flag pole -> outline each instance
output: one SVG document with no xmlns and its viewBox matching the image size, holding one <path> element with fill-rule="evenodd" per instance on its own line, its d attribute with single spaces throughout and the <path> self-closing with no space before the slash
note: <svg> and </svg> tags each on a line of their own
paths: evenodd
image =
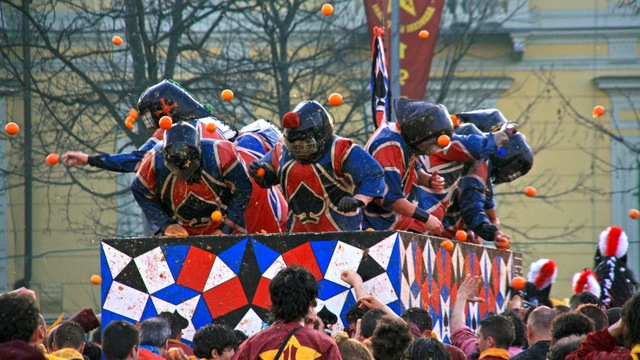
<svg viewBox="0 0 640 360">
<path fill-rule="evenodd" d="M 392 99 L 390 99 L 392 103 L 390 107 L 393 108 L 393 101 L 401 96 L 400 87 L 400 55 L 399 57 L 400 49 L 400 13 L 399 0 L 389 0 L 392 2 L 391 15 L 391 51 L 389 56 L 391 64 L 391 71 L 389 75 L 391 84 L 391 93 Z M 395 121 L 395 112 L 392 110 L 388 117 L 390 121 Z"/>
</svg>

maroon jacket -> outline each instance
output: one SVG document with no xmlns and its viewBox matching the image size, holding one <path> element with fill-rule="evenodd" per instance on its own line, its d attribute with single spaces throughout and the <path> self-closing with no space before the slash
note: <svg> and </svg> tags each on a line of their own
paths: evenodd
<svg viewBox="0 0 640 360">
<path fill-rule="evenodd" d="M 615 351 L 617 339 L 611 336 L 607 328 L 594 332 L 588 334 L 585 340 L 581 342 L 578 349 L 565 358 L 569 360 L 601 360 L 632 360 L 629 349 L 623 348 L 618 348 L 618 352 L 613 352 Z"/>
</svg>

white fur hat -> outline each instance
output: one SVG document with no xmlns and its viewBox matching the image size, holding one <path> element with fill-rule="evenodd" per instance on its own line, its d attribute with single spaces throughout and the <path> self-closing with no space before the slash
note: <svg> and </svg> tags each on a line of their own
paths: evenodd
<svg viewBox="0 0 640 360">
<path fill-rule="evenodd" d="M 580 272 L 574 274 L 573 279 L 573 292 L 576 294 L 582 293 L 584 290 L 590 292 L 599 298 L 601 294 L 601 288 L 595 275 L 591 270 L 587 268 Z"/>
<path fill-rule="evenodd" d="M 557 273 L 557 267 L 554 261 L 549 259 L 540 259 L 530 264 L 530 270 L 528 274 L 528 282 L 532 283 L 539 290 L 543 289 L 552 284 L 555 280 Z"/>
</svg>

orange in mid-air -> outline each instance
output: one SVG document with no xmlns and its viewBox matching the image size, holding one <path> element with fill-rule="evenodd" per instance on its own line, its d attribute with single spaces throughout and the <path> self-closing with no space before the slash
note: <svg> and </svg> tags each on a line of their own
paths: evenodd
<svg viewBox="0 0 640 360">
<path fill-rule="evenodd" d="M 602 116 L 605 112 L 605 108 L 604 107 L 600 105 L 596 105 L 593 109 L 592 112 L 592 116 L 595 118 Z"/>
<path fill-rule="evenodd" d="M 217 127 L 215 123 L 211 122 L 206 125 L 206 130 L 209 132 L 215 132 L 217 129 Z"/>
<path fill-rule="evenodd" d="M 449 136 L 442 134 L 444 135 L 440 135 L 437 140 L 438 145 L 443 148 L 448 146 L 449 145 L 451 140 Z"/>
<path fill-rule="evenodd" d="M 324 4 L 321 9 L 323 15 L 328 16 L 332 15 L 334 11 L 334 9 L 332 5 L 330 4 Z"/>
<path fill-rule="evenodd" d="M 160 118 L 159 123 L 160 128 L 165 130 L 169 130 L 173 124 L 173 122 L 170 116 L 165 115 Z"/>
<path fill-rule="evenodd" d="M 45 160 L 47 164 L 47 165 L 52 166 L 56 165 L 58 163 L 59 159 L 59 155 L 55 153 L 52 153 L 48 155 Z"/>
<path fill-rule="evenodd" d="M 96 274 L 93 274 L 90 279 L 91 283 L 97 285 L 101 284 L 102 280 L 101 276 Z"/>
<path fill-rule="evenodd" d="M 112 37 L 112 43 L 117 46 L 119 46 L 123 44 L 123 40 L 119 35 L 118 37 L 117 35 Z"/>
<path fill-rule="evenodd" d="M 230 101 L 234 98 L 234 94 L 232 90 L 226 89 L 221 92 L 221 98 L 225 101 Z"/>
<path fill-rule="evenodd" d="M 537 189 L 532 186 L 526 186 L 524 189 L 524 194 L 529 197 L 535 197 L 537 193 Z"/>
<path fill-rule="evenodd" d="M 520 290 L 524 288 L 525 288 L 527 280 L 524 277 L 518 276 L 514 277 L 513 277 L 511 281 L 511 286 L 516 290 Z"/>
<path fill-rule="evenodd" d="M 441 245 L 445 250 L 449 252 L 453 251 L 454 247 L 454 245 L 452 241 L 448 239 L 442 242 Z"/>
<path fill-rule="evenodd" d="M 20 129 L 17 123 L 13 122 L 10 122 L 5 125 L 5 132 L 9 135 L 16 135 L 19 131 Z"/>
<path fill-rule="evenodd" d="M 423 39 L 427 39 L 429 36 L 430 35 L 428 31 L 426 30 L 421 30 L 419 33 L 419 38 Z"/>
<path fill-rule="evenodd" d="M 463 242 L 464 242 L 467 240 L 467 236 L 468 236 L 466 231 L 462 230 L 457 230 L 455 235 L 457 240 Z"/>
<path fill-rule="evenodd" d="M 212 220 L 217 222 L 221 221 L 223 217 L 221 212 L 218 210 L 216 210 L 212 212 L 211 216 Z"/>
<path fill-rule="evenodd" d="M 336 107 L 334 106 L 338 106 L 342 104 L 343 98 L 341 94 L 337 93 L 333 93 L 329 96 L 328 100 L 330 105 Z"/>
<path fill-rule="evenodd" d="M 630 209 L 628 213 L 629 217 L 633 219 L 638 219 L 640 216 L 640 211 L 636 209 Z"/>
</svg>

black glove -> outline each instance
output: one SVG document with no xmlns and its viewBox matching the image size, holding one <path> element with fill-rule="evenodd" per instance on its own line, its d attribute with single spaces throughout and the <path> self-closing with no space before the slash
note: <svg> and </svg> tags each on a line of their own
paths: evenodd
<svg viewBox="0 0 640 360">
<path fill-rule="evenodd" d="M 255 181 L 259 186 L 263 188 L 267 188 L 270 187 L 266 184 L 265 179 L 266 175 L 267 177 L 267 172 L 266 165 L 263 163 L 259 161 L 253 160 L 249 165 L 249 174 Z M 265 170 L 263 176 L 258 176 L 258 171 L 261 169 Z"/>
<path fill-rule="evenodd" d="M 419 221 L 427 223 L 426 222 L 428 221 L 430 214 L 428 213 L 424 210 L 417 207 L 416 208 L 412 217 L 413 218 Z"/>
<path fill-rule="evenodd" d="M 337 206 L 338 210 L 341 212 L 346 213 L 355 211 L 360 207 L 364 206 L 364 203 L 361 201 L 351 197 L 345 196 L 339 202 Z"/>
</svg>

